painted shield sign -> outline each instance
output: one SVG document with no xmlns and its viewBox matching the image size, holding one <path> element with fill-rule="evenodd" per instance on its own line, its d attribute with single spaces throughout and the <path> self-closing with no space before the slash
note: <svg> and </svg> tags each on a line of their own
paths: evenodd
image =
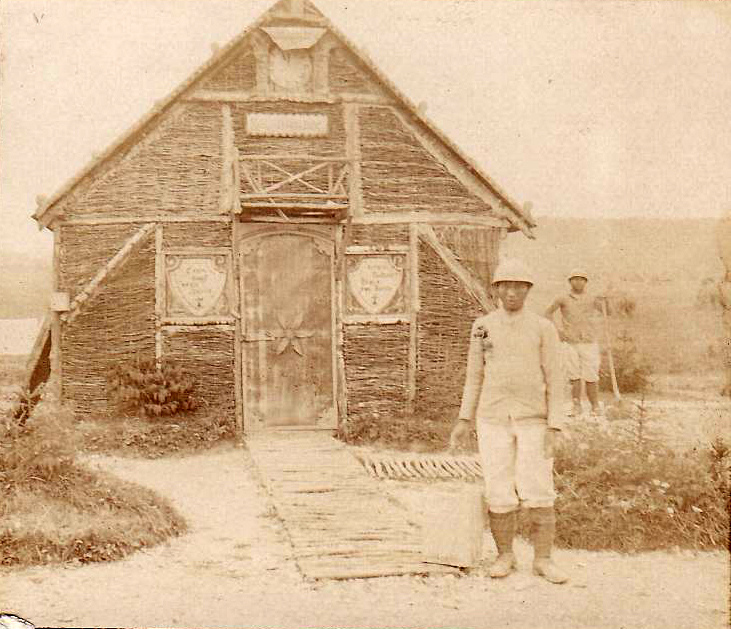
<svg viewBox="0 0 731 629">
<path fill-rule="evenodd" d="M 215 314 L 214 309 L 223 294 L 226 285 L 227 273 L 226 256 L 185 257 L 181 256 L 168 256 L 166 261 L 170 288 L 172 293 L 171 297 L 193 316 L 205 316 L 211 314 Z"/>
<path fill-rule="evenodd" d="M 369 314 L 377 314 L 383 311 L 394 298 L 401 286 L 403 277 L 403 267 L 399 265 L 389 256 L 368 256 L 359 261 L 356 267 L 350 270 L 348 279 L 351 293 L 361 307 Z"/>
</svg>

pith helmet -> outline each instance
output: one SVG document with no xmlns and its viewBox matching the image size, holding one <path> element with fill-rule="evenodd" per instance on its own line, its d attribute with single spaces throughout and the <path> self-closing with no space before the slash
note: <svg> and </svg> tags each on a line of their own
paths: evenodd
<svg viewBox="0 0 731 629">
<path fill-rule="evenodd" d="M 517 259 L 507 259 L 499 264 L 495 272 L 492 282 L 493 285 L 506 281 L 525 282 L 534 285 L 533 275 L 531 271 L 525 263 Z"/>
<path fill-rule="evenodd" d="M 578 268 L 574 268 L 571 272 L 568 277 L 569 281 L 570 280 L 575 277 L 579 277 L 584 279 L 588 281 L 589 277 L 585 270 Z"/>
</svg>

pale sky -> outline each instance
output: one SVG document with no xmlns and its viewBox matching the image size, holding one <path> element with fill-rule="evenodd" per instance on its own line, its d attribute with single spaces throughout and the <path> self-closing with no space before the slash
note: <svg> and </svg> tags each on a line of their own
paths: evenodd
<svg viewBox="0 0 731 629">
<path fill-rule="evenodd" d="M 315 4 L 416 103 L 427 103 L 427 116 L 485 170 L 510 196 L 521 203 L 531 201 L 536 216 L 578 216 L 715 217 L 731 209 L 731 1 L 581 1 L 315 0 Z M 0 113 L 0 248 L 47 251 L 49 238 L 40 234 L 31 218 L 37 194 L 49 196 L 210 57 L 212 43 L 226 44 L 274 2 L 267 0 L 2 0 L 2 73 Z"/>
</svg>

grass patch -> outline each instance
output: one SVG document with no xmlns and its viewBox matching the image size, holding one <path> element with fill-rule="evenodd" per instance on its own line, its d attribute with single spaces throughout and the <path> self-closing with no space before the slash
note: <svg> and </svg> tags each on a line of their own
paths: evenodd
<svg viewBox="0 0 731 629">
<path fill-rule="evenodd" d="M 125 456 L 156 458 L 177 454 L 185 454 L 210 448 L 235 438 L 235 428 L 231 418 L 231 411 L 220 410 L 169 417 L 143 418 L 139 417 L 107 417 L 83 421 L 77 425 L 83 447 L 85 451 Z"/>
<path fill-rule="evenodd" d="M 121 481 L 113 477 L 70 464 L 60 474 L 50 479 L 33 478 L 23 485 L 10 485 L 0 508 L 0 555 L 2 564 L 8 566 L 25 566 L 60 562 L 83 563 L 116 560 L 142 548 L 151 547 L 172 536 L 181 535 L 186 529 L 185 521 L 167 502 L 148 489 Z"/>
<path fill-rule="evenodd" d="M 0 564 L 11 566 L 23 566 L 59 562 L 83 563 L 118 559 L 140 548 L 151 546 L 185 530 L 185 522 L 168 503 L 151 491 L 84 468 L 76 464 L 75 455 L 78 444 L 76 425 L 71 409 L 42 398 L 27 419 L 18 420 L 10 415 L 0 418 L 0 486 L 3 498 L 0 502 Z"/>
</svg>

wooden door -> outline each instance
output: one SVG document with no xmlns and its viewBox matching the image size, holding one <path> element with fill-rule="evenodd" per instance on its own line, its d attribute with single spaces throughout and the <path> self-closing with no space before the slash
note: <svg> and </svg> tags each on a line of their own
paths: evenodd
<svg viewBox="0 0 731 629">
<path fill-rule="evenodd" d="M 324 232 L 282 227 L 242 226 L 238 249 L 241 285 L 242 349 L 242 385 L 245 427 L 248 432 L 272 428 L 335 428 L 337 424 L 335 397 L 334 296 L 334 245 L 331 231 Z"/>
</svg>

